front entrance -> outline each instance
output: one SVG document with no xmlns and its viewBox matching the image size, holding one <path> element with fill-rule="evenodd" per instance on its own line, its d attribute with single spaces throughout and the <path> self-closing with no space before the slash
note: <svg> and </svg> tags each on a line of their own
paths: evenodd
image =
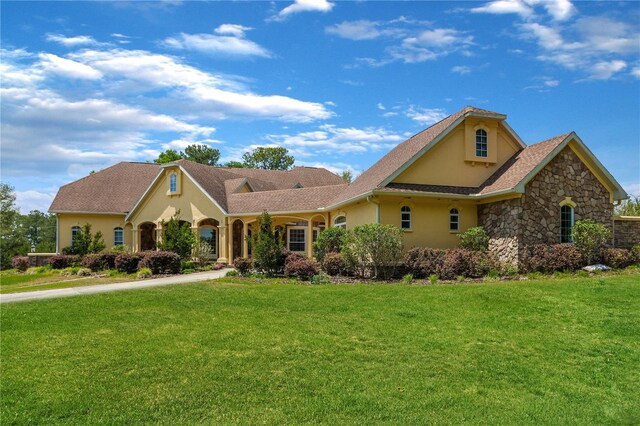
<svg viewBox="0 0 640 426">
<path fill-rule="evenodd" d="M 150 222 L 145 222 L 139 226 L 140 240 L 140 251 L 156 250 L 155 229 L 155 224 Z"/>
<path fill-rule="evenodd" d="M 235 220 L 232 226 L 233 245 L 232 243 L 232 253 L 233 255 L 231 261 L 238 257 L 242 257 L 244 240 L 243 233 L 243 222 L 240 220 Z"/>
</svg>

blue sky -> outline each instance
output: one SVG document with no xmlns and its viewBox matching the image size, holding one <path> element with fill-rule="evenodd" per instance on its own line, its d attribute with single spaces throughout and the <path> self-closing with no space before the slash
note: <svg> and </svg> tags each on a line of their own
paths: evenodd
<svg viewBox="0 0 640 426">
<path fill-rule="evenodd" d="M 325 0 L 298 0 L 283 2 L 2 2 L 2 93 L 2 180 L 16 187 L 20 210 L 47 209 L 59 186 L 120 161 L 147 161 L 166 148 L 182 149 L 190 143 L 205 143 L 220 149 L 223 161 L 240 159 L 242 153 L 257 146 L 278 145 L 288 147 L 300 165 L 323 166 L 337 172 L 350 168 L 356 175 L 409 136 L 469 104 L 507 114 L 510 124 L 528 145 L 574 129 L 628 191 L 640 195 L 640 2 L 573 2 L 566 0 L 501 0 L 482 2 L 329 2 Z"/>
</svg>

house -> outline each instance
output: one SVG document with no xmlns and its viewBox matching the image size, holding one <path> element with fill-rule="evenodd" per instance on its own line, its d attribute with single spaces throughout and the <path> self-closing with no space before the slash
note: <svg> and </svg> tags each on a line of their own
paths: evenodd
<svg viewBox="0 0 640 426">
<path fill-rule="evenodd" d="M 399 144 L 348 186 L 338 176 L 322 168 L 296 167 L 287 171 L 277 171 L 212 167 L 184 160 L 163 165 L 123 162 L 61 187 L 50 208 L 58 217 L 58 250 L 69 245 L 80 226 L 90 222 L 94 231 L 102 231 L 107 245 L 125 244 L 136 250 L 151 250 L 162 237 L 161 225 L 178 211 L 198 236 L 211 242 L 218 262 L 228 262 L 237 257 L 250 255 L 246 240 L 259 215 L 267 210 L 290 251 L 312 254 L 312 241 L 327 227 L 340 226 L 348 228 L 365 223 L 393 224 L 403 229 L 405 246 L 455 247 L 458 242 L 457 234 L 471 227 L 483 225 L 491 237 L 490 245 L 504 262 L 518 263 L 524 246 L 531 244 L 569 242 L 571 237 L 571 228 L 576 220 L 589 218 L 612 228 L 614 203 L 627 198 L 625 191 L 574 132 L 568 133 L 527 146 L 506 122 L 506 115 L 473 107 L 466 107 Z"/>
</svg>

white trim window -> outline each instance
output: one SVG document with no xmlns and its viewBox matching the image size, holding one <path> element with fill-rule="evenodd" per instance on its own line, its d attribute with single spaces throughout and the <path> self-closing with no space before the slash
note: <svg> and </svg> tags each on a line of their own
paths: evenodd
<svg viewBox="0 0 640 426">
<path fill-rule="evenodd" d="M 456 208 L 451 208 L 449 214 L 450 218 L 449 223 L 450 224 L 449 228 L 450 232 L 459 232 L 460 226 L 459 210 Z"/>
<path fill-rule="evenodd" d="M 294 252 L 302 253 L 306 252 L 306 227 L 297 227 L 288 227 L 287 230 L 288 236 L 287 240 L 288 246 L 289 251 Z"/>
<path fill-rule="evenodd" d="M 170 176 L 169 183 L 169 189 L 171 193 L 176 193 L 177 191 L 177 175 L 176 173 L 172 173 Z"/>
<path fill-rule="evenodd" d="M 346 216 L 344 215 L 340 215 L 334 219 L 334 227 L 341 227 L 346 229 L 347 221 Z"/>
<path fill-rule="evenodd" d="M 573 243 L 572 231 L 574 224 L 574 209 L 569 205 L 563 205 L 560 209 L 560 237 L 561 243 Z"/>
<path fill-rule="evenodd" d="M 116 246 L 120 245 L 124 245 L 124 232 L 122 227 L 118 227 L 114 228 L 114 245 Z"/>
<path fill-rule="evenodd" d="M 401 229 L 406 230 L 411 230 L 412 228 L 412 212 L 410 207 L 408 206 L 404 206 L 402 207 L 401 208 Z"/>
<path fill-rule="evenodd" d="M 481 157 L 486 158 L 488 155 L 488 151 L 487 132 L 483 129 L 477 129 L 476 132 L 476 143 L 475 147 L 476 151 L 476 157 Z"/>
<path fill-rule="evenodd" d="M 73 226 L 71 229 L 71 245 L 73 245 L 76 238 L 78 234 L 81 230 L 80 226 Z"/>
</svg>

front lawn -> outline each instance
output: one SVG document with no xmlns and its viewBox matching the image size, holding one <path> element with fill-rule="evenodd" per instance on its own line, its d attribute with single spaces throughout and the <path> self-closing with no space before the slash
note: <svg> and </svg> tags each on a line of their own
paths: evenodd
<svg viewBox="0 0 640 426">
<path fill-rule="evenodd" d="M 62 288 L 126 282 L 136 279 L 135 274 L 129 274 L 119 273 L 115 271 L 103 271 L 97 274 L 85 277 L 81 277 L 76 275 L 62 275 L 59 270 L 54 270 L 46 268 L 38 268 L 39 271 L 32 273 L 18 272 L 14 270 L 10 271 L 3 271 L 0 275 L 0 294 L 4 294 L 20 292 Z"/>
<path fill-rule="evenodd" d="M 269 279 L 259 283 L 225 278 L 215 282 L 1 305 L 0 414 L 3 423 L 138 424 L 142 423 L 345 424 L 389 423 L 393 424 L 466 423 L 503 424 L 637 424 L 640 420 L 640 286 L 639 275 L 479 284 L 405 285 L 401 284 L 323 285 L 282 284 Z"/>
</svg>

